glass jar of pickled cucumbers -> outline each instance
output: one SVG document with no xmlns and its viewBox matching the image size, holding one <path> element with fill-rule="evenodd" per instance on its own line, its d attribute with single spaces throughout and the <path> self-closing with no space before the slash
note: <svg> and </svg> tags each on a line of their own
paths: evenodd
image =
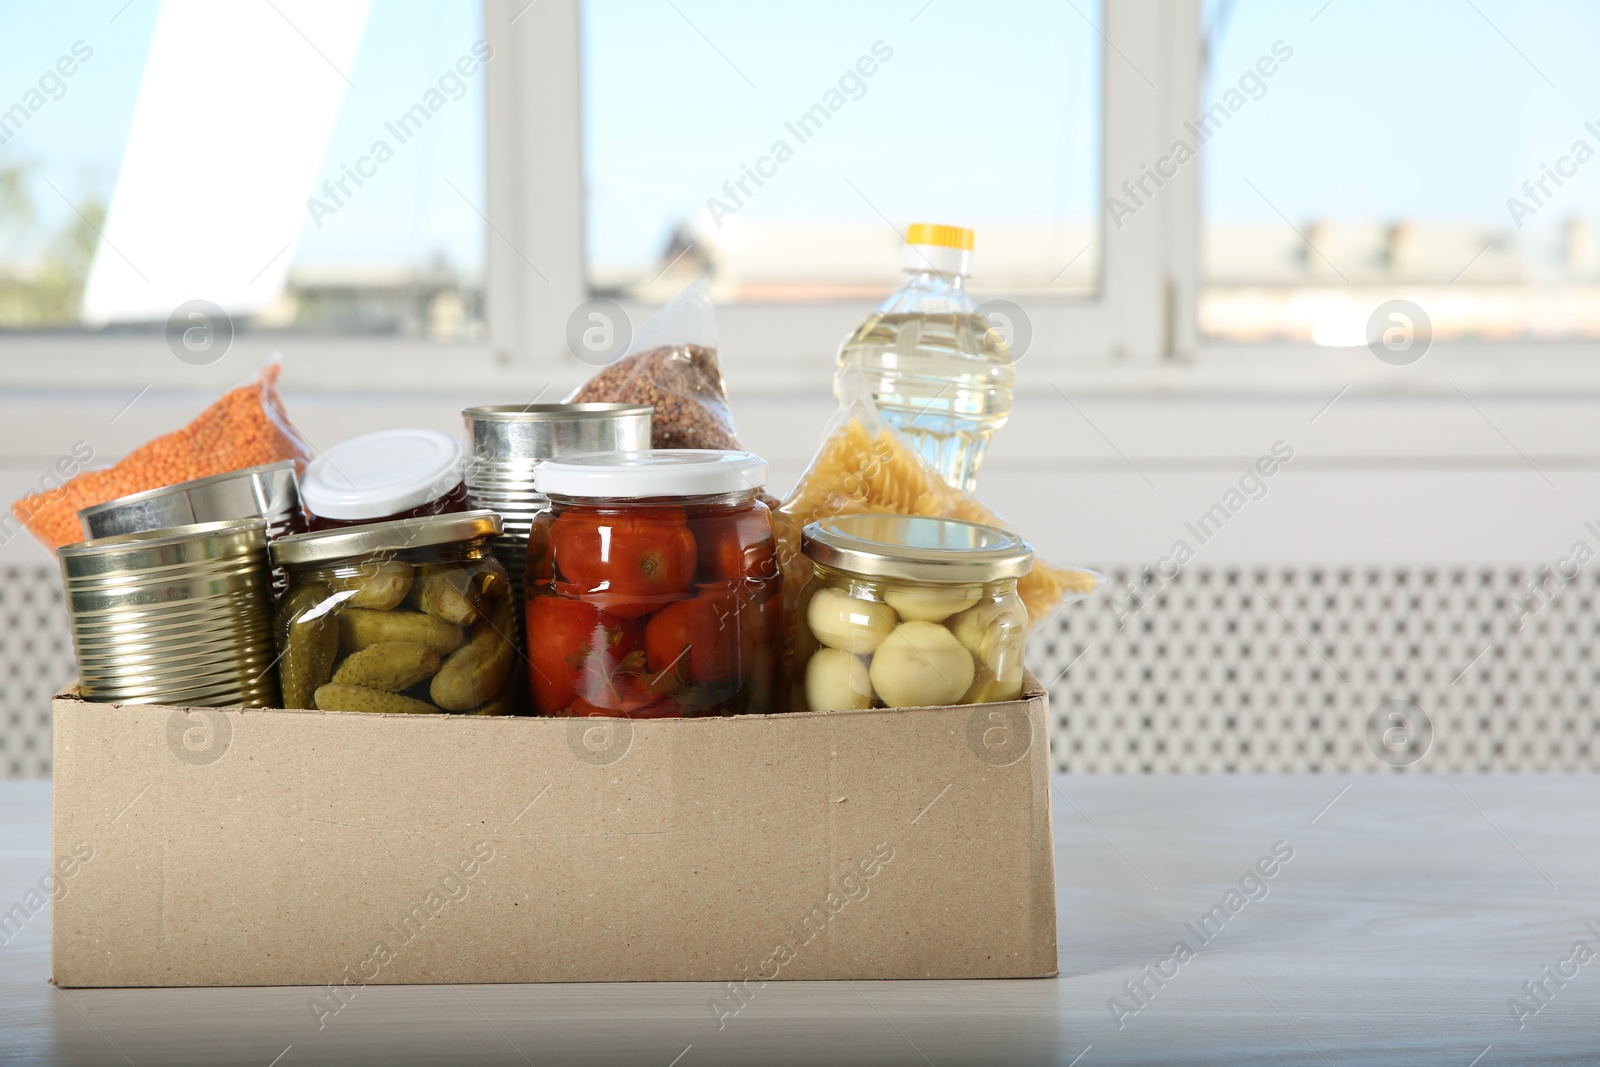
<svg viewBox="0 0 1600 1067">
<path fill-rule="evenodd" d="M 277 603 L 274 619 L 283 707 L 357 712 L 511 714 L 524 710 L 524 694 L 513 637 L 512 592 L 504 566 L 490 552 L 489 539 L 501 532 L 501 520 L 494 512 L 483 510 L 399 520 L 280 538 L 271 545 L 272 562 L 286 570 L 289 584 Z"/>
<path fill-rule="evenodd" d="M 1031 568 L 1033 552 L 1028 543 L 1008 531 L 965 521 L 900 515 L 857 514 L 815 522 L 804 528 L 803 551 L 815 563 L 814 574 L 797 601 L 798 633 L 795 675 L 795 707 L 814 711 L 969 704 L 1016 699 L 1022 695 L 1027 615 L 1015 582 Z"/>
</svg>

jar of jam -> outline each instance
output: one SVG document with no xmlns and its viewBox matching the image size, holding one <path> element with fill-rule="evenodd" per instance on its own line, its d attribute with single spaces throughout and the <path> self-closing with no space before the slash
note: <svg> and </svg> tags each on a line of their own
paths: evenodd
<svg viewBox="0 0 1600 1067">
<path fill-rule="evenodd" d="M 766 479 L 766 462 L 751 454 L 737 451 L 662 449 L 565 455 L 537 466 L 535 485 L 551 502 L 531 526 L 525 583 L 529 682 L 535 712 L 555 716 L 671 717 L 772 712 L 780 664 L 780 583 L 770 511 L 756 496 Z"/>
<path fill-rule="evenodd" d="M 308 515 L 308 529 L 320 531 L 423 516 L 467 512 L 469 505 L 464 481 L 465 453 L 462 444 L 447 434 L 425 429 L 392 429 L 353 438 L 327 449 L 310 462 L 300 480 L 300 494 Z"/>
<path fill-rule="evenodd" d="M 1016 589 L 1017 579 L 1031 570 L 1033 554 L 1029 544 L 1011 532 L 972 522 L 906 515 L 854 514 L 810 523 L 803 532 L 802 547 L 815 571 L 797 601 L 798 634 L 795 669 L 796 707 L 814 711 L 969 704 L 1017 699 L 1022 695 L 1028 615 Z"/>
<path fill-rule="evenodd" d="M 490 510 L 421 517 L 283 537 L 271 543 L 271 560 L 288 572 L 288 587 L 277 603 L 275 617 L 279 678 L 285 707 L 354 712 L 510 714 L 526 708 L 512 623 L 513 591 L 503 565 L 490 553 L 489 540 L 501 532 L 500 518 Z"/>
</svg>

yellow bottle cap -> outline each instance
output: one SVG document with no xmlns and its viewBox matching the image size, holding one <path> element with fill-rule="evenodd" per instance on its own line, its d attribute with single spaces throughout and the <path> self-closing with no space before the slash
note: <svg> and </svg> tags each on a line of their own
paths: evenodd
<svg viewBox="0 0 1600 1067">
<path fill-rule="evenodd" d="M 906 237 L 907 244 L 945 247 L 971 251 L 974 245 L 974 232 L 970 229 L 939 224 L 915 223 L 909 226 Z"/>
</svg>

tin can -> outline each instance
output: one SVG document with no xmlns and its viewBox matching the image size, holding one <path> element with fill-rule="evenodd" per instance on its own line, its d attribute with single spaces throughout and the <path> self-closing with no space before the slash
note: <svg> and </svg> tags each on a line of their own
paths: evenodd
<svg viewBox="0 0 1600 1067">
<path fill-rule="evenodd" d="M 278 704 L 266 520 L 255 518 L 193 524 L 91 540 L 60 548 L 59 553 L 82 697 L 89 701 L 135 704 L 271 707 Z"/>
<path fill-rule="evenodd" d="M 284 460 L 127 495 L 80 510 L 78 516 L 86 537 L 91 540 L 202 523 L 260 518 L 265 522 L 268 541 L 304 530 L 304 524 L 294 460 Z M 274 588 L 282 589 L 283 573 L 274 571 Z"/>
<path fill-rule="evenodd" d="M 500 513 L 504 531 L 490 542 L 492 550 L 505 567 L 515 589 L 523 587 L 528 535 L 534 516 L 548 506 L 548 500 L 534 487 L 533 470 L 540 462 L 567 453 L 640 450 L 651 447 L 651 406 L 608 403 L 491 405 L 467 408 L 462 411 L 471 444 L 465 481 L 470 506 Z M 521 648 L 523 629 L 522 596 L 516 596 L 518 642 Z"/>
</svg>

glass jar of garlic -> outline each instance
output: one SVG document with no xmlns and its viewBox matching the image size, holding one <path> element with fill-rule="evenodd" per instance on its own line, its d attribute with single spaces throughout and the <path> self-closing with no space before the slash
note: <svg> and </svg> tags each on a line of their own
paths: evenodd
<svg viewBox="0 0 1600 1067">
<path fill-rule="evenodd" d="M 799 621 L 794 680 L 798 691 L 794 706 L 814 711 L 969 704 L 1017 699 L 1022 694 L 1028 616 L 1016 589 L 1016 580 L 1031 568 L 1033 553 L 1028 543 L 1008 531 L 965 521 L 901 515 L 857 514 L 814 522 L 804 529 L 803 550 L 816 567 L 796 606 Z"/>
</svg>

